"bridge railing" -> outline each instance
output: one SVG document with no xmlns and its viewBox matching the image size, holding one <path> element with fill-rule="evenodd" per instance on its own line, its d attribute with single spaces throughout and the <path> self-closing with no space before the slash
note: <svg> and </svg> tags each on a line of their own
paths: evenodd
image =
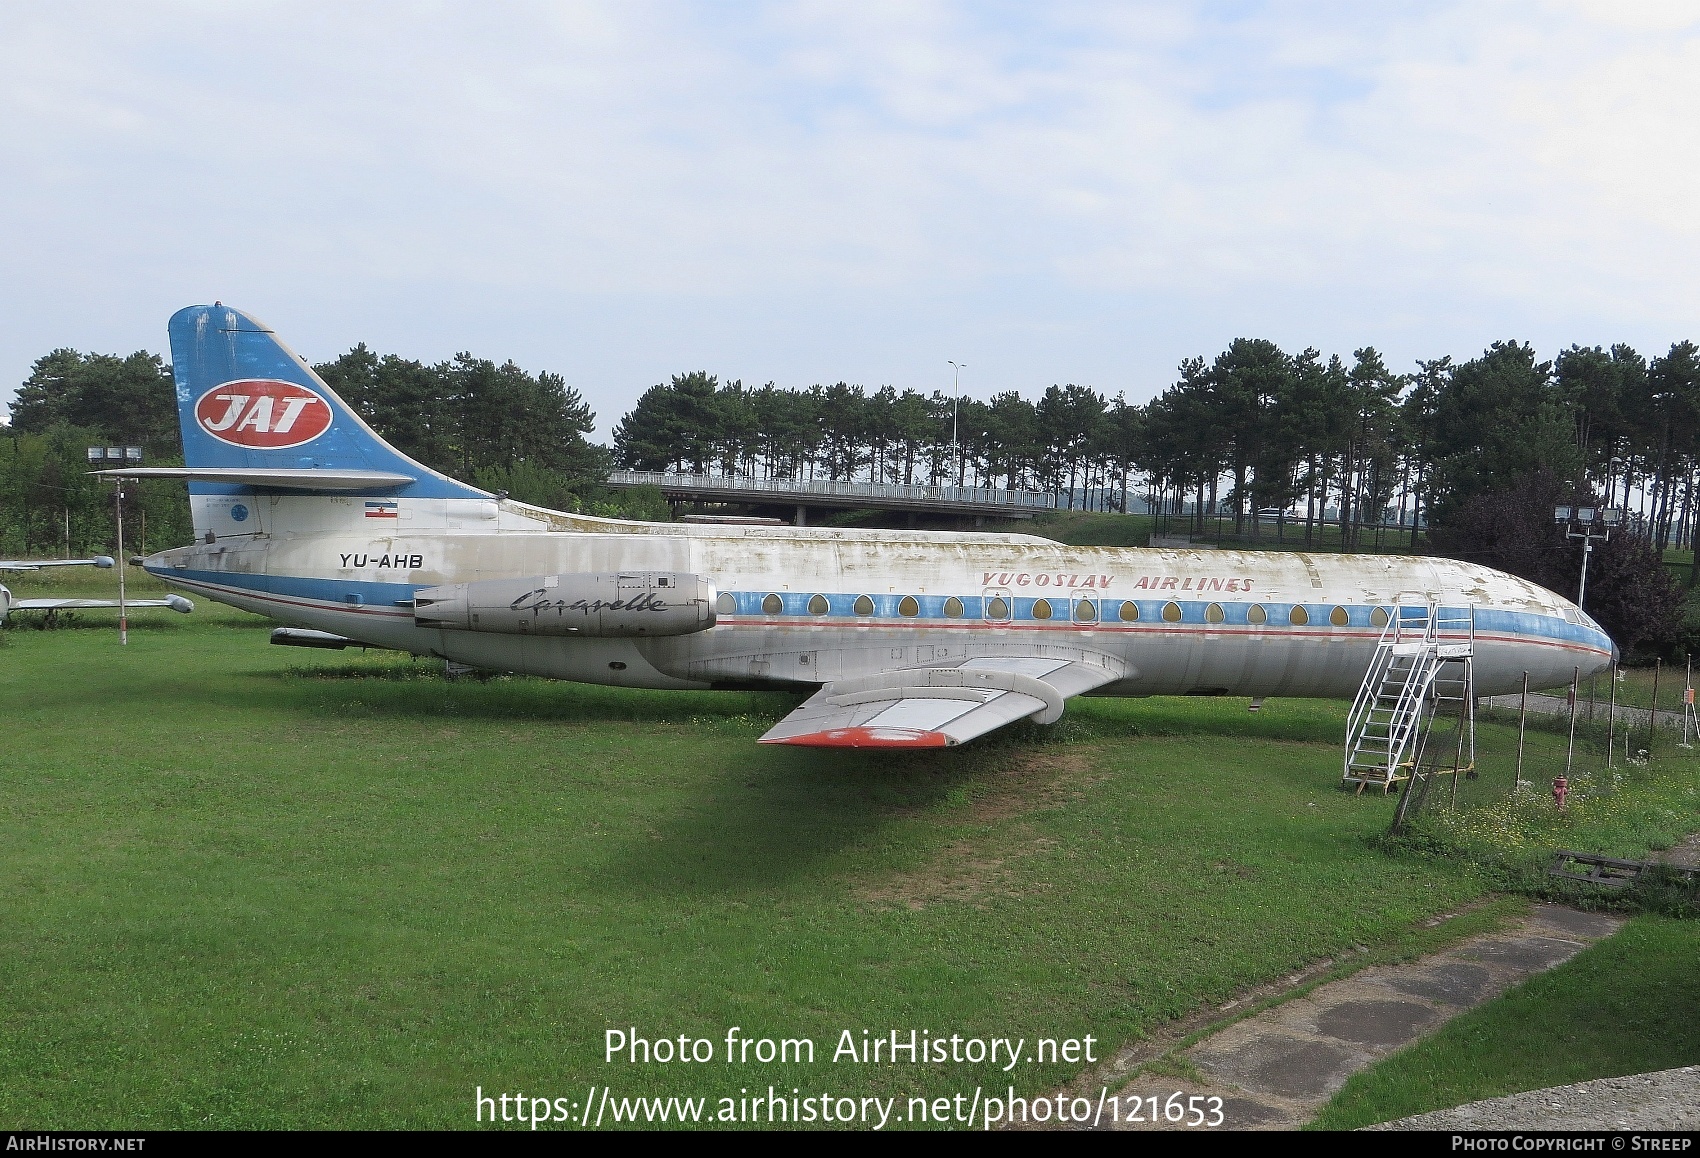
<svg viewBox="0 0 1700 1158">
<path fill-rule="evenodd" d="M 618 470 L 609 473 L 608 484 L 615 486 L 657 485 L 660 489 L 735 492 L 753 496 L 854 498 L 878 501 L 901 501 L 1011 507 L 1036 510 L 1053 509 L 1058 501 L 1053 493 L 989 488 L 813 480 L 758 479 L 753 477 Z"/>
</svg>

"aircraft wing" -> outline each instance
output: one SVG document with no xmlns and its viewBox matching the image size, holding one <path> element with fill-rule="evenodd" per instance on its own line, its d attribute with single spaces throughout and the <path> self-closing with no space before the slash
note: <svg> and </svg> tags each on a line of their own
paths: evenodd
<svg viewBox="0 0 1700 1158">
<path fill-rule="evenodd" d="M 962 743 L 1019 719 L 1033 717 L 1045 724 L 1061 717 L 1066 699 L 1124 677 L 1126 671 L 1117 660 L 1095 656 L 1089 661 L 1041 657 L 1001 657 L 974 659 L 955 665 L 900 669 L 828 684 L 763 735 L 759 742 L 824 747 L 909 748 L 941 747 Z"/>
<path fill-rule="evenodd" d="M 114 566 L 114 560 L 108 556 L 98 556 L 86 559 L 22 561 L 0 560 L 0 571 L 30 571 L 48 567 L 73 566 L 93 566 L 110 569 Z"/>
<path fill-rule="evenodd" d="M 13 599 L 10 604 L 10 610 L 70 610 L 96 608 L 118 608 L 120 604 L 118 600 L 75 598 L 43 598 L 39 599 Z M 170 595 L 163 599 L 147 599 L 125 600 L 124 607 L 131 608 L 166 607 L 184 614 L 194 611 L 194 602 L 182 596 Z"/>
</svg>

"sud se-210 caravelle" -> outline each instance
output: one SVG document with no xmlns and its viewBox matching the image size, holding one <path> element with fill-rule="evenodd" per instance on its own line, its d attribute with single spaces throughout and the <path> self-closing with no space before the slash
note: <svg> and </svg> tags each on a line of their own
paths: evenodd
<svg viewBox="0 0 1700 1158">
<path fill-rule="evenodd" d="M 114 475 L 187 479 L 197 543 L 151 555 L 143 565 L 171 585 L 302 628 L 482 669 L 648 689 L 790 688 L 814 693 L 762 737 L 763 743 L 908 749 L 961 743 L 1020 718 L 1055 721 L 1072 695 L 1202 694 L 1349 697 L 1357 690 L 1390 617 L 1412 608 L 1472 624 L 1476 694 L 1558 686 L 1609 666 L 1613 641 L 1569 600 L 1486 566 L 1423 557 L 1072 547 L 1029 535 L 628 522 L 551 511 L 485 492 L 421 466 L 388 445 L 258 319 L 218 303 L 178 311 L 169 327 L 186 467 L 120 469 Z"/>
</svg>

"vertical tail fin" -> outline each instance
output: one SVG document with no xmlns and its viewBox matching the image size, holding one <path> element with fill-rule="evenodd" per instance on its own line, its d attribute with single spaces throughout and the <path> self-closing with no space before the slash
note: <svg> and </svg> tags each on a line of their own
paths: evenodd
<svg viewBox="0 0 1700 1158">
<path fill-rule="evenodd" d="M 371 493 L 419 498 L 491 498 L 486 492 L 456 481 L 406 457 L 377 434 L 262 322 L 240 311 L 217 303 L 180 309 L 169 321 L 169 335 L 186 467 L 267 468 L 378 471 L 410 476 L 414 482 L 382 488 Z M 251 488 L 194 481 L 192 495 L 247 493 Z"/>
</svg>

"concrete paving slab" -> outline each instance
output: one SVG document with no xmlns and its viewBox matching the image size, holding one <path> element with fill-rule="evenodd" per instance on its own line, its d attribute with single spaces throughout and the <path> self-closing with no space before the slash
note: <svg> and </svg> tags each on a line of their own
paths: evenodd
<svg viewBox="0 0 1700 1158">
<path fill-rule="evenodd" d="M 1622 919 L 1608 914 L 1586 912 L 1552 904 L 1541 904 L 1536 906 L 1529 919 L 1530 927 L 1543 926 L 1553 931 L 1553 935 L 1577 937 L 1587 941 L 1595 940 L 1608 936 L 1622 925 Z"/>
<path fill-rule="evenodd" d="M 1346 1001 L 1326 1009 L 1317 1019 L 1317 1032 L 1347 1042 L 1386 1051 L 1401 1046 L 1418 1037 L 1430 1026 L 1442 1019 L 1443 1014 L 1432 1006 L 1412 1001 L 1383 1001 Z"/>
<path fill-rule="evenodd" d="M 1285 1003 L 1269 1011 L 1265 1020 L 1306 1036 L 1330 1038 L 1381 1053 L 1412 1039 L 1428 1024 L 1442 1015 L 1428 1002 L 1407 998 L 1359 975 L 1322 987 L 1309 995 Z"/>
<path fill-rule="evenodd" d="M 1488 938 L 1455 951 L 1453 957 L 1508 967 L 1527 973 L 1543 971 L 1575 955 L 1585 945 L 1577 941 L 1540 936 Z"/>
<path fill-rule="evenodd" d="M 1288 1098 L 1318 1099 L 1337 1090 L 1349 1076 L 1373 1059 L 1373 1055 L 1342 1042 L 1292 1034 L 1261 1026 L 1254 1020 L 1242 1024 L 1253 1027 L 1235 1040 L 1205 1042 L 1188 1051 L 1187 1058 L 1207 1074 L 1227 1079 L 1241 1090 L 1252 1095 L 1266 1093 Z"/>
<path fill-rule="evenodd" d="M 1511 978 L 1493 971 L 1481 964 L 1443 959 L 1427 965 L 1413 965 L 1389 970 L 1375 978 L 1376 982 L 1395 992 L 1457 1007 L 1469 1007 L 1497 994 L 1509 985 Z"/>
</svg>

